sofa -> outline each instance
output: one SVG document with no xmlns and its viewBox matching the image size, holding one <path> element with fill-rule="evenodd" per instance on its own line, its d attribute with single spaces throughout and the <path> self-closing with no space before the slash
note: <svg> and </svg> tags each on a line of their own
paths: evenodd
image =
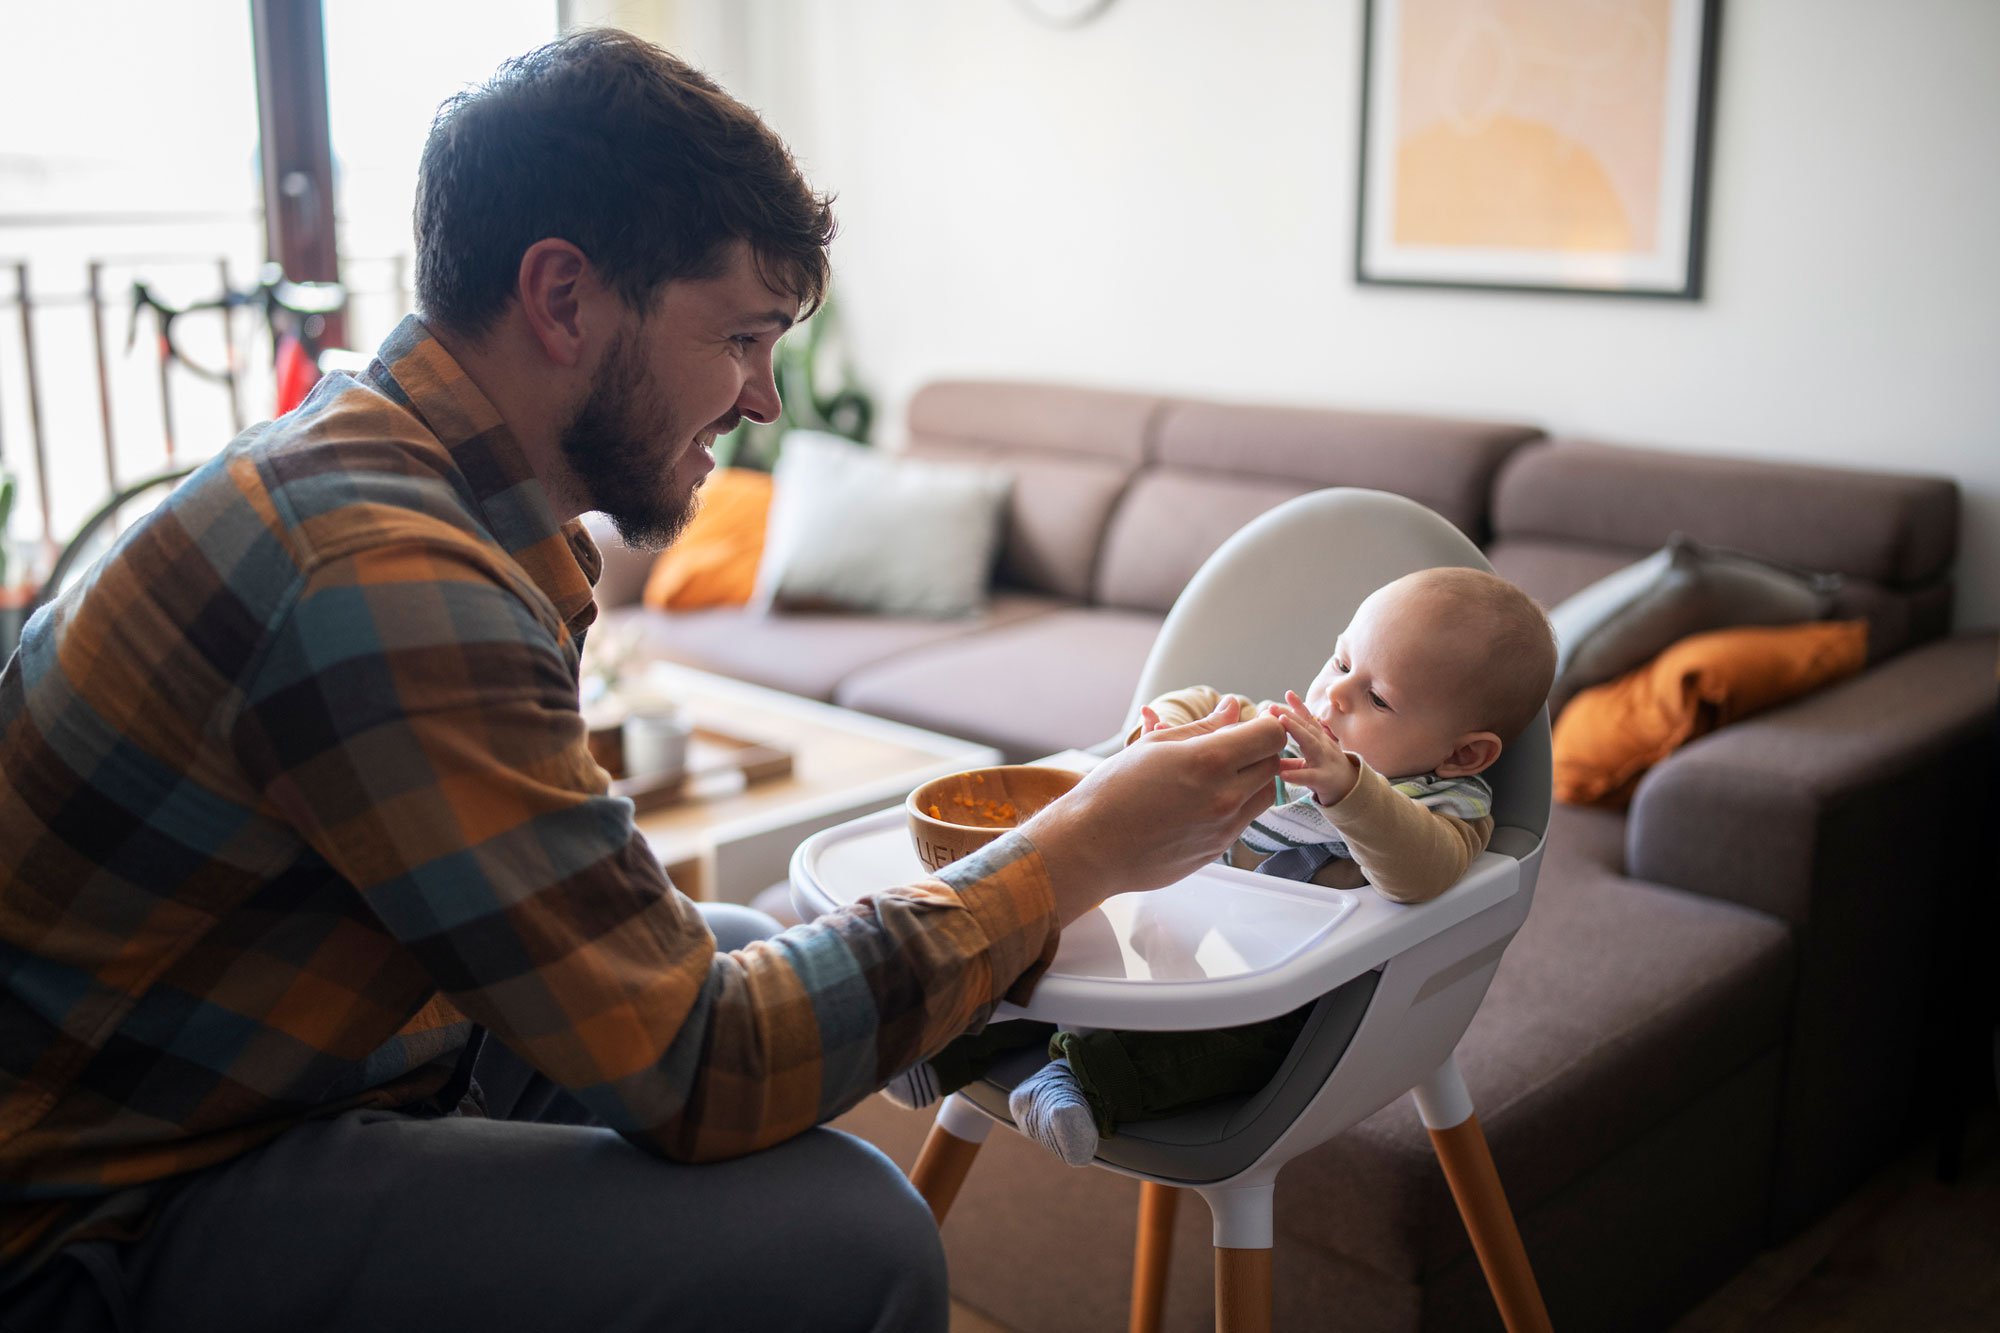
<svg viewBox="0 0 2000 1333">
<path fill-rule="evenodd" d="M 1324 486 L 1378 487 L 1423 501 L 1478 541 L 1497 570 L 1549 605 L 1661 547 L 1673 533 L 1843 577 L 1835 614 L 1869 621 L 1869 664 L 1857 677 L 1697 739 L 1651 770 L 1625 810 L 1557 806 L 1536 902 L 1460 1048 L 1460 1061 L 1558 1328 L 1662 1328 L 1755 1254 L 1824 1212 L 1913 1134 L 1951 1056 L 1935 1036 L 1966 997 L 1939 960 L 1989 859 L 1955 812 L 1989 804 L 1996 634 L 1950 632 L 1958 495 L 1952 481 L 1550 439 L 1532 425 L 1197 400 L 1069 386 L 959 381 L 927 385 L 909 403 L 909 454 L 1003 464 L 1015 478 L 991 599 L 980 615 L 953 622 L 730 609 L 668 614 L 636 605 L 646 559 L 610 546 L 598 600 L 644 652 L 996 745 L 1015 759 L 1101 742 L 1121 729 L 1146 650 L 1174 596 L 1209 553 L 1248 519 L 1290 496 Z M 1289 1167 L 1276 1191 L 1276 1326 L 1401 1330 L 1497 1328 L 1498 1318 L 1413 1108 L 1393 1103 Z M 1010 1134 L 991 1139 L 944 1229 L 957 1298 L 1006 1326 L 1037 1333 L 1121 1327 L 1124 1320 L 1138 1186 L 1109 1172 L 1070 1169 Z M 1183 1208 L 1164 1323 L 1173 1330 L 1212 1326 L 1208 1219 Z M 909 1166 L 930 1120 L 873 1097 L 838 1121 Z"/>
</svg>

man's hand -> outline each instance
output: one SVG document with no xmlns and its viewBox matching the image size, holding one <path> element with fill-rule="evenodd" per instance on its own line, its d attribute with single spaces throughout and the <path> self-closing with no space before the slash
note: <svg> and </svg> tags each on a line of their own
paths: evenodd
<svg viewBox="0 0 2000 1333">
<path fill-rule="evenodd" d="M 1218 857 L 1269 802 L 1286 732 L 1276 719 L 1262 716 L 1239 723 L 1237 702 L 1227 699 L 1207 718 L 1174 727 L 1151 726 L 1141 740 L 1101 762 L 1075 789 L 1023 826 L 1044 859 L 1052 881 L 1059 923 L 1066 925 L 1114 894 L 1160 887 L 1183 878 Z"/>
<path fill-rule="evenodd" d="M 1270 714 L 1279 720 L 1300 751 L 1300 757 L 1282 759 L 1280 769 L 1287 780 L 1310 789 L 1321 806 L 1334 806 L 1353 790 L 1359 774 L 1359 764 L 1336 741 L 1329 726 L 1312 715 L 1296 692 L 1287 691 L 1284 705 L 1271 705 Z"/>
</svg>

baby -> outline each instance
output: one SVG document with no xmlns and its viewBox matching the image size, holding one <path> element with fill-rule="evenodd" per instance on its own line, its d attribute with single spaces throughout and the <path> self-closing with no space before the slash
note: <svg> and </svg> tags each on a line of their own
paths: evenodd
<svg viewBox="0 0 2000 1333">
<path fill-rule="evenodd" d="M 1359 607 L 1305 695 L 1258 705 L 1236 695 L 1242 718 L 1267 711 L 1280 719 L 1289 737 L 1275 804 L 1252 823 L 1229 856 L 1233 865 L 1345 889 L 1367 883 L 1397 903 L 1423 902 L 1449 889 L 1492 836 L 1491 790 L 1479 776 L 1540 712 L 1553 680 L 1557 645 L 1545 613 L 1527 594 L 1488 572 L 1450 568 L 1419 571 L 1376 590 Z M 1197 1032 L 1060 1031 L 1036 1022 L 999 1023 L 952 1043 L 932 1060 L 900 1074 L 884 1091 L 899 1104 L 920 1107 L 980 1076 L 1000 1052 L 1046 1041 L 1054 1059 L 1010 1096 L 1010 1111 L 1021 1130 L 1075 1166 L 1091 1161 L 1100 1135 L 1222 1095 L 1252 1091 L 1277 1073 L 1310 1008 L 1240 1028 Z M 1130 744 L 1155 731 L 1205 717 L 1226 697 L 1206 686 L 1175 691 L 1146 706 Z"/>
</svg>

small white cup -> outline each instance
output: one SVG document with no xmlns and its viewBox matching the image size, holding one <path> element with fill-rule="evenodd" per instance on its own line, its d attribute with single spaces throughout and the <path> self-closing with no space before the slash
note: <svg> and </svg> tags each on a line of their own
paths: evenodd
<svg viewBox="0 0 2000 1333">
<path fill-rule="evenodd" d="M 628 777 L 671 778 L 680 776 L 686 771 L 689 739 L 693 729 L 692 722 L 683 709 L 665 708 L 630 714 L 621 726 L 625 773 Z"/>
</svg>

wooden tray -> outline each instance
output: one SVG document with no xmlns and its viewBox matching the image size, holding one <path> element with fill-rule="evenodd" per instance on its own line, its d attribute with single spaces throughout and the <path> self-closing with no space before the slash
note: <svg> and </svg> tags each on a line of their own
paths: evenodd
<svg viewBox="0 0 2000 1333">
<path fill-rule="evenodd" d="M 636 813 L 646 814 L 696 798 L 700 785 L 719 772 L 740 771 L 746 786 L 789 775 L 793 769 L 793 755 L 789 750 L 712 727 L 697 725 L 690 734 L 687 769 L 680 775 L 630 778 L 617 776 L 619 769 L 607 769 L 615 774 L 610 793 L 632 800 Z"/>
</svg>

